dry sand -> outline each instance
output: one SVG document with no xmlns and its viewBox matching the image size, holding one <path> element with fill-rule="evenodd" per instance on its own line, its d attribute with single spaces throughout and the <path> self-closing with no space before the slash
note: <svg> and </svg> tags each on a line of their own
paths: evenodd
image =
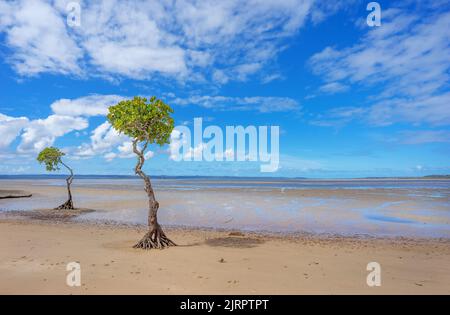
<svg viewBox="0 0 450 315">
<path fill-rule="evenodd" d="M 450 241 L 428 240 L 375 239 L 259 236 L 255 234 L 232 235 L 228 232 L 193 230 L 166 229 L 167 234 L 181 246 L 167 249 L 147 251 L 133 249 L 132 245 L 143 235 L 144 230 L 122 227 L 89 225 L 77 223 L 47 221 L 32 219 L 20 220 L 3 217 L 0 221 L 0 294 L 215 294 L 446 294 L 450 294 Z M 73 261 L 80 261 L 82 286 L 73 288 L 66 285 L 66 264 Z M 380 263 L 382 282 L 381 287 L 369 287 L 366 283 L 366 265 L 372 261 Z"/>
</svg>

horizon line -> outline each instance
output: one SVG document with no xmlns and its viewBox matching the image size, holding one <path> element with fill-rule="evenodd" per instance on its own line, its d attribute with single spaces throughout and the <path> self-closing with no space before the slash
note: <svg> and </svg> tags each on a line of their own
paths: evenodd
<svg viewBox="0 0 450 315">
<path fill-rule="evenodd" d="M 306 177 L 298 176 L 294 177 L 280 176 L 234 176 L 226 175 L 228 176 L 214 175 L 151 175 L 148 177 L 157 179 L 166 178 L 207 178 L 214 179 L 212 178 L 243 179 L 265 179 L 304 180 L 347 180 L 380 179 L 450 179 L 450 174 L 429 174 L 431 175 L 415 176 L 379 176 L 351 177 Z M 53 178 L 68 177 L 64 174 L 0 174 L 0 179 L 5 179 L 9 177 L 55 177 Z M 109 174 L 75 174 L 74 177 L 101 177 L 110 178 L 114 177 L 133 178 L 138 178 L 138 175 Z"/>
</svg>

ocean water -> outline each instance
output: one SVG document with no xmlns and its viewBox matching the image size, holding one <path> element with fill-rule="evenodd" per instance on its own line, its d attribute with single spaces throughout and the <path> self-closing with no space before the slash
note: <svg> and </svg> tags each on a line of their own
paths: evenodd
<svg viewBox="0 0 450 315">
<path fill-rule="evenodd" d="M 378 179 L 374 178 L 360 179 L 297 179 L 269 177 L 212 177 L 190 176 L 176 177 L 155 176 L 151 179 L 155 186 L 176 189 L 201 189 L 227 188 L 282 189 L 365 189 L 382 188 L 387 189 L 391 188 L 420 189 L 445 189 L 450 190 L 450 179 Z M 81 185 L 111 185 L 115 187 L 119 185 L 142 186 L 141 180 L 135 176 L 119 175 L 76 175 L 76 181 Z M 0 181 L 16 181 L 20 180 L 35 181 L 39 181 L 39 184 L 61 185 L 65 185 L 65 175 L 0 175 Z"/>
<path fill-rule="evenodd" d="M 163 225 L 293 233 L 311 233 L 322 234 L 419 237 L 435 237 L 450 238 L 450 180 L 416 179 L 307 180 L 303 179 L 251 178 L 200 178 L 196 177 L 168 178 L 152 178 L 157 198 L 160 203 L 159 219 Z M 128 224 L 147 224 L 147 202 L 141 179 L 133 177 L 95 177 L 78 176 L 74 182 L 74 200 L 77 207 L 94 209 L 98 211 L 80 216 L 77 221 L 104 221 Z M 29 210 L 55 207 L 66 198 L 64 177 L 41 177 L 0 178 L 0 189 L 23 189 L 34 193 L 31 199 L 0 200 L 0 210 Z"/>
</svg>

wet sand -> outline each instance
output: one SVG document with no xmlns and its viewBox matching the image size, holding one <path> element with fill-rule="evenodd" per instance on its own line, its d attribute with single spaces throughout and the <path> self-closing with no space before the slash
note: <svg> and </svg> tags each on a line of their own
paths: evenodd
<svg viewBox="0 0 450 315">
<path fill-rule="evenodd" d="M 0 294 L 315 294 L 450 294 L 450 244 L 448 240 L 364 239 L 335 237 L 321 238 L 309 236 L 295 237 L 281 237 L 267 236 L 251 233 L 197 230 L 166 229 L 167 234 L 180 245 L 163 250 L 144 251 L 131 248 L 144 233 L 143 229 L 64 222 L 57 222 L 29 219 L 20 221 L 3 217 L 0 222 Z M 81 287 L 66 286 L 66 264 L 75 261 L 81 263 Z M 381 265 L 381 287 L 370 287 L 366 284 L 367 264 L 374 261 Z"/>
<path fill-rule="evenodd" d="M 171 181 L 170 187 L 164 180 L 154 183 L 157 198 L 160 204 L 159 219 L 167 226 L 180 226 L 292 233 L 303 232 L 320 234 L 359 235 L 367 235 L 381 237 L 393 237 L 402 236 L 414 238 L 439 237 L 450 238 L 450 190 L 447 186 L 433 187 L 434 183 L 426 179 L 420 188 L 387 188 L 393 181 L 386 181 L 385 186 L 366 189 L 342 189 L 342 183 L 326 188 L 306 189 L 291 189 L 255 186 L 236 188 L 229 181 L 221 182 L 228 187 L 202 186 L 206 183 L 193 182 L 189 184 L 184 180 Z M 137 180 L 75 180 L 73 186 L 74 203 L 76 207 L 97 210 L 78 217 L 79 221 L 111 221 L 126 224 L 145 225 L 147 221 L 147 201 L 141 182 Z M 67 195 L 64 179 L 52 180 L 0 180 L 0 189 L 23 190 L 33 193 L 32 198 L 0 200 L 0 210 L 28 210 L 52 208 L 64 202 Z"/>
</svg>

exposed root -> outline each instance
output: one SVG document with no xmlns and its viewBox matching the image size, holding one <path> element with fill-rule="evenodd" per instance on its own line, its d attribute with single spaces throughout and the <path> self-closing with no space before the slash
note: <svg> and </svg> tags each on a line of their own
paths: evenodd
<svg viewBox="0 0 450 315">
<path fill-rule="evenodd" d="M 57 210 L 74 210 L 73 203 L 71 199 L 70 199 L 63 204 L 56 208 L 54 209 Z"/>
<path fill-rule="evenodd" d="M 133 248 L 150 249 L 163 249 L 170 246 L 177 246 L 173 241 L 168 238 L 159 226 L 151 231 L 147 232 L 143 238 L 135 245 L 134 244 Z"/>
</svg>

